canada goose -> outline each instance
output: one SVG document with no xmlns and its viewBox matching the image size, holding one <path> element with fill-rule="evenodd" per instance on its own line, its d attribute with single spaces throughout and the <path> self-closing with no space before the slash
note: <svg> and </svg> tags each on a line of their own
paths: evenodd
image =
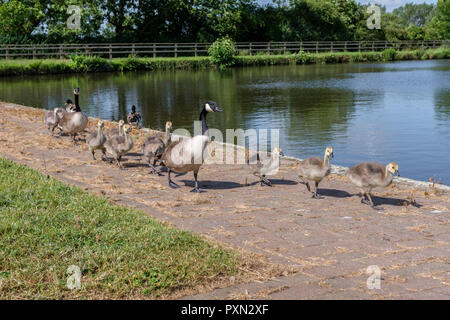
<svg viewBox="0 0 450 320">
<path fill-rule="evenodd" d="M 105 142 L 104 146 L 107 152 L 113 156 L 117 163 L 120 169 L 122 169 L 120 162 L 122 156 L 132 149 L 134 145 L 133 140 L 129 134 L 130 130 L 130 126 L 125 124 L 123 129 L 124 135 L 122 136 L 116 135 L 110 138 Z"/>
<path fill-rule="evenodd" d="M 127 121 L 129 125 L 139 127 L 139 123 L 141 119 L 141 117 L 140 113 L 136 112 L 136 108 L 133 104 L 131 113 L 129 113 L 127 117 Z"/>
<path fill-rule="evenodd" d="M 144 157 L 151 168 L 151 173 L 156 173 L 160 176 L 160 172 L 155 170 L 155 165 L 157 160 L 161 158 L 165 148 L 169 145 L 171 141 L 171 136 L 172 124 L 169 120 L 166 124 L 166 133 L 158 132 L 154 135 L 145 139 L 142 149 Z"/>
<path fill-rule="evenodd" d="M 267 154 L 267 156 L 261 160 L 261 156 L 260 152 L 256 152 L 256 154 L 248 157 L 247 162 L 253 175 L 254 175 L 260 178 L 260 182 L 261 186 L 267 185 L 268 186 L 272 186 L 272 183 L 266 177 L 266 175 L 270 175 L 275 174 L 279 167 L 279 157 L 284 155 L 280 147 L 275 147 L 271 153 Z"/>
<path fill-rule="evenodd" d="M 75 143 L 75 138 L 77 134 L 85 129 L 88 123 L 88 118 L 81 110 L 79 104 L 79 92 L 80 92 L 79 88 L 74 89 L 75 103 L 75 108 L 76 106 L 75 112 L 65 112 L 63 116 L 59 121 L 58 124 L 62 130 L 62 132 L 69 133 L 72 137 L 72 139 Z"/>
<path fill-rule="evenodd" d="M 101 150 L 103 154 L 102 156 L 102 160 L 105 160 L 106 156 L 105 151 L 106 151 L 104 145 L 106 141 L 106 137 L 103 133 L 104 121 L 100 120 L 99 119 L 97 126 L 98 127 L 97 132 L 92 133 L 86 138 L 86 142 L 90 151 L 92 154 L 94 160 L 96 160 L 95 155 L 95 150 L 99 149 Z"/>
<path fill-rule="evenodd" d="M 311 189 L 309 183 L 311 180 L 315 182 L 315 189 L 313 194 L 313 198 L 320 199 L 320 197 L 318 194 L 318 186 L 322 179 L 330 173 L 330 165 L 329 161 L 330 157 L 334 159 L 334 153 L 332 147 L 327 147 L 324 154 L 324 158 L 322 159 L 319 157 L 311 157 L 303 160 L 300 163 L 297 170 L 298 175 L 304 182 L 309 192 L 311 192 Z"/>
<path fill-rule="evenodd" d="M 124 134 L 123 130 L 124 122 L 123 120 L 119 120 L 117 128 L 113 128 L 110 130 L 109 131 L 109 137 L 112 137 L 116 135 L 121 136 L 125 135 Z"/>
<path fill-rule="evenodd" d="M 202 123 L 202 135 L 198 135 L 193 137 L 187 137 L 170 143 L 165 150 L 161 158 L 161 160 L 168 169 L 168 183 L 171 188 L 176 188 L 180 187 L 171 180 L 170 175 L 172 171 L 182 173 L 193 171 L 196 186 L 190 192 L 202 192 L 199 188 L 197 179 L 199 170 L 204 160 L 203 156 L 209 139 L 206 118 L 208 112 L 222 112 L 222 109 L 213 101 L 207 101 L 200 114 L 200 119 Z"/>
<path fill-rule="evenodd" d="M 377 162 L 364 162 L 349 168 L 346 174 L 352 183 L 361 188 L 362 194 L 361 202 L 374 207 L 374 204 L 371 197 L 371 190 L 376 187 L 385 187 L 391 184 L 393 179 L 392 175 L 400 176 L 398 169 L 398 163 L 392 162 L 385 166 Z"/>
<path fill-rule="evenodd" d="M 57 126 L 58 127 L 59 120 L 64 116 L 65 110 L 61 108 L 54 108 L 54 110 L 52 111 L 47 111 L 44 116 L 44 123 L 49 131 L 51 127 L 52 134 L 53 136 L 54 130 Z"/>
</svg>

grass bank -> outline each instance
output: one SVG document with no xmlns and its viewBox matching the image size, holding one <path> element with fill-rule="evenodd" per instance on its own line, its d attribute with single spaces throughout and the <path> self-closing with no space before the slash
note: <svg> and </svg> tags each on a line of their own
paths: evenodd
<svg viewBox="0 0 450 320">
<path fill-rule="evenodd" d="M 44 175 L 33 169 L 0 158 L 0 299 L 84 298 L 88 299 L 117 298 L 152 298 L 172 293 L 177 289 L 186 289 L 227 279 L 232 275 L 239 278 L 249 266 L 241 253 L 223 248 L 192 234 L 169 227 L 150 218 L 142 212 L 114 205 L 108 201 Z M 68 268 L 73 264 L 81 269 L 81 290 L 71 290 L 67 289 Z"/>
<path fill-rule="evenodd" d="M 41 74 L 76 73 L 95 72 L 111 72 L 144 71 L 190 69 L 202 69 L 215 67 L 214 63 L 207 57 L 152 58 L 141 58 L 135 57 L 107 59 L 96 57 L 77 56 L 71 60 L 56 60 L 52 59 L 32 60 L 0 60 L 0 76 L 32 75 Z M 301 52 L 297 54 L 237 56 L 234 61 L 234 66 L 282 65 L 291 64 L 317 64 L 363 62 L 380 62 L 402 60 L 450 59 L 450 48 L 437 48 L 439 49 L 397 51 L 393 48 L 378 52 L 343 52 L 311 53 Z"/>
</svg>

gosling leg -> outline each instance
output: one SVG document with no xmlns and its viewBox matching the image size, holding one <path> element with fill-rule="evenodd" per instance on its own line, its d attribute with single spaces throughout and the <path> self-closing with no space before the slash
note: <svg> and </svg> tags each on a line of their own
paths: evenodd
<svg viewBox="0 0 450 320">
<path fill-rule="evenodd" d="M 102 150 L 102 159 L 103 161 L 107 161 L 106 150 L 104 147 Z"/>
<path fill-rule="evenodd" d="M 173 188 L 173 189 L 177 188 L 181 187 L 175 183 L 171 180 L 170 173 L 171 175 L 171 171 L 169 168 L 168 173 L 168 181 L 169 187 Z"/>
<path fill-rule="evenodd" d="M 95 154 L 95 150 L 91 150 L 92 156 L 94 161 L 95 159 L 96 161 Z"/>
<path fill-rule="evenodd" d="M 315 181 L 315 190 L 313 194 L 312 198 L 318 199 L 322 199 L 322 198 L 318 193 L 318 188 L 319 182 Z"/>
<path fill-rule="evenodd" d="M 201 192 L 205 192 L 205 191 L 200 189 L 198 183 L 198 173 L 194 172 L 195 185 L 194 189 L 193 189 L 189 192 L 195 192 L 199 193 Z"/>
</svg>

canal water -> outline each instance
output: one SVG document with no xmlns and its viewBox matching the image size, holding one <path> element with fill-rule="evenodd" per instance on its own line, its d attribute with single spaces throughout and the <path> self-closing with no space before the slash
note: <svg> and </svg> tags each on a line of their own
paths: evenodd
<svg viewBox="0 0 450 320">
<path fill-rule="evenodd" d="M 208 126 L 224 131 L 228 128 L 278 128 L 280 132 L 280 145 L 286 155 L 303 158 L 315 155 L 322 155 L 326 146 L 334 146 L 335 156 L 332 162 L 339 165 L 350 166 L 362 161 L 398 162 L 402 176 L 423 180 L 433 177 L 450 185 L 450 60 L 410 61 L 387 63 L 375 63 L 293 66 L 276 66 L 237 68 L 224 71 L 209 70 L 193 71 L 173 71 L 117 74 L 107 73 L 79 75 L 58 75 L 0 78 L 0 100 L 49 109 L 62 105 L 67 98 L 73 99 L 72 88 L 80 87 L 80 107 L 90 116 L 116 120 L 125 118 L 133 103 L 142 114 L 144 127 L 163 128 L 166 120 L 172 121 L 175 128 L 185 128 L 192 131 L 193 121 L 197 120 L 201 106 L 206 100 L 214 100 L 223 108 L 224 113 L 208 115 Z"/>
</svg>

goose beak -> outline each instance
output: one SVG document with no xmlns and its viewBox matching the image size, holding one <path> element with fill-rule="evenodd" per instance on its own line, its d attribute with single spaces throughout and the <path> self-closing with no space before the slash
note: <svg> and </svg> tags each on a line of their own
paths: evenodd
<svg viewBox="0 0 450 320">
<path fill-rule="evenodd" d="M 215 112 L 222 112 L 223 111 L 222 108 L 221 108 L 218 106 L 215 107 Z"/>
</svg>

